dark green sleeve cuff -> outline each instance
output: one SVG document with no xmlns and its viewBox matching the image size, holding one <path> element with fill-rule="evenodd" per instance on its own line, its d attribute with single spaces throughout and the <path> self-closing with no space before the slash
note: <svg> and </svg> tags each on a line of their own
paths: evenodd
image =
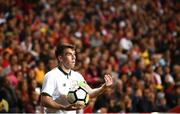
<svg viewBox="0 0 180 114">
<path fill-rule="evenodd" d="M 45 92 L 42 92 L 41 95 L 43 96 L 47 96 L 52 97 L 52 96 Z"/>
</svg>

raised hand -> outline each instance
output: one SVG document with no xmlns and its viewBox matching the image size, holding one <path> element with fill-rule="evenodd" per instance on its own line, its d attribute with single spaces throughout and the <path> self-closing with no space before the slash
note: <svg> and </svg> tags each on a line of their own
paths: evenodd
<svg viewBox="0 0 180 114">
<path fill-rule="evenodd" d="M 112 85 L 113 84 L 113 80 L 111 75 L 109 74 L 105 74 L 104 79 L 105 79 L 105 83 L 106 87 L 108 87 Z"/>
</svg>

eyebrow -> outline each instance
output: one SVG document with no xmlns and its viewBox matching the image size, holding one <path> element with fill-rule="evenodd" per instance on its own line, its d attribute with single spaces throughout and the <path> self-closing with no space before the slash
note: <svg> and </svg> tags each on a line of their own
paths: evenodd
<svg viewBox="0 0 180 114">
<path fill-rule="evenodd" d="M 73 53 L 69 52 L 66 52 L 65 55 L 69 54 L 73 54 L 76 55 L 76 52 L 71 52 Z"/>
</svg>

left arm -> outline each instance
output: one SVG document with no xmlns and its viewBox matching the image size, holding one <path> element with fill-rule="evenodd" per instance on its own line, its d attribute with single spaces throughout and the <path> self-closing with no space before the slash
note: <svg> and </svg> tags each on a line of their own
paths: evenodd
<svg viewBox="0 0 180 114">
<path fill-rule="evenodd" d="M 106 74 L 104 77 L 105 83 L 101 86 L 98 88 L 96 88 L 92 89 L 89 85 L 85 84 L 87 85 L 84 87 L 88 92 L 91 98 L 95 97 L 103 93 L 106 89 L 106 88 L 110 87 L 113 83 L 112 76 L 110 74 Z"/>
</svg>

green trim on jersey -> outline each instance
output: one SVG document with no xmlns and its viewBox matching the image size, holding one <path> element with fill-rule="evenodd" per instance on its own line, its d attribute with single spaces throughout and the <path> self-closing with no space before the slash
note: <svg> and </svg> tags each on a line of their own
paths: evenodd
<svg viewBox="0 0 180 114">
<path fill-rule="evenodd" d="M 82 82 L 79 82 L 79 85 L 80 87 L 84 87 L 88 84 L 84 81 L 80 81 Z"/>
</svg>

